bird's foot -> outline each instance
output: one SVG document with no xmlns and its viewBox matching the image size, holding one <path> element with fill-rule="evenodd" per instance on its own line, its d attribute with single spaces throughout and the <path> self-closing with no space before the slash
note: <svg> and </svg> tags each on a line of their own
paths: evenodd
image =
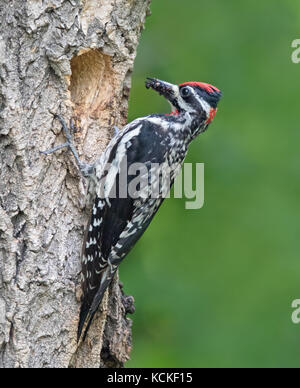
<svg viewBox="0 0 300 388">
<path fill-rule="evenodd" d="M 59 115 L 54 115 L 54 118 L 58 119 L 60 122 L 62 126 L 67 142 L 57 146 L 45 151 L 40 151 L 42 154 L 47 155 L 51 154 L 63 148 L 67 148 L 71 151 L 82 174 L 87 177 L 91 175 L 93 171 L 93 165 L 86 163 L 82 162 L 79 157 L 75 147 L 73 143 L 74 124 L 72 118 L 70 121 L 70 130 L 68 127 L 63 117 Z"/>
</svg>

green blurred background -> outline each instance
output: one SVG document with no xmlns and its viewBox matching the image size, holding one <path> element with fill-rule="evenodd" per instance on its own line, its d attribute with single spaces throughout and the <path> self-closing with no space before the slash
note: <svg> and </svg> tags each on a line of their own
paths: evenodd
<svg viewBox="0 0 300 388">
<path fill-rule="evenodd" d="M 293 64 L 291 42 L 300 37 L 300 3 L 294 0 L 243 0 L 188 0 L 152 0 L 152 16 L 148 18 L 140 43 L 134 74 L 130 103 L 129 120 L 155 112 L 169 112 L 169 105 L 159 96 L 144 87 L 145 76 L 150 76 L 176 83 L 187 81 L 202 81 L 211 83 L 221 89 L 224 95 L 215 119 L 209 130 L 192 144 L 186 162 L 205 162 L 205 205 L 198 211 L 185 210 L 184 200 L 174 199 L 166 200 L 148 230 L 119 269 L 126 293 L 134 295 L 136 302 L 136 311 L 133 317 L 133 349 L 128 367 L 300 367 L 300 326 L 291 322 L 291 301 L 300 297 L 299 220 L 300 202 L 299 145 L 300 141 L 299 108 L 300 65 Z"/>
</svg>

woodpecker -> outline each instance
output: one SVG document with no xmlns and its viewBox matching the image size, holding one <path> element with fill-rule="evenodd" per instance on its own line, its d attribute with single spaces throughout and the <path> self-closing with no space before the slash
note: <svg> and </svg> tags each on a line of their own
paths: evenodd
<svg viewBox="0 0 300 388">
<path fill-rule="evenodd" d="M 177 85 L 152 78 L 146 78 L 146 89 L 151 88 L 167 99 L 173 110 L 168 114 L 152 114 L 135 120 L 124 127 L 122 131 L 117 131 L 104 152 L 93 165 L 88 165 L 80 161 L 75 148 L 72 143 L 72 135 L 62 116 L 56 116 L 61 123 L 67 139 L 65 143 L 43 153 L 48 154 L 67 146 L 73 154 L 78 166 L 84 175 L 90 179 L 92 189 L 93 205 L 82 249 L 82 301 L 78 329 L 78 342 L 84 327 L 83 340 L 85 339 L 93 318 L 103 298 L 105 291 L 110 284 L 120 264 L 145 231 L 165 198 L 182 166 L 190 143 L 197 136 L 206 130 L 213 119 L 217 110 L 217 105 L 222 95 L 221 91 L 212 85 L 201 82 L 187 82 Z M 126 174 L 132 165 L 144 167 L 143 174 L 146 184 L 139 183 L 133 192 L 129 190 L 135 176 Z M 168 170 L 168 179 L 160 172 Z M 155 169 L 160 166 L 159 174 Z M 119 190 L 114 189 L 119 184 Z"/>
</svg>

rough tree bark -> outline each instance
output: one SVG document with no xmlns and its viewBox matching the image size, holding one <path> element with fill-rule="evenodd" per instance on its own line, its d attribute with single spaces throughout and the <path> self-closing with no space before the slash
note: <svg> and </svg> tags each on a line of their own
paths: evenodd
<svg viewBox="0 0 300 388">
<path fill-rule="evenodd" d="M 0 189 L 0 367 L 90 367 L 121 366 L 129 357 L 131 346 L 131 321 L 125 317 L 127 307 L 117 278 L 113 283 L 93 324 L 86 342 L 77 348 L 76 337 L 80 303 L 79 275 L 80 271 L 80 256 L 84 230 L 89 214 L 83 204 L 85 185 L 71 156 L 64 150 L 47 157 L 38 152 L 65 141 L 58 122 L 52 118 L 54 113 L 61 113 L 66 119 L 75 118 L 78 130 L 75 135 L 76 145 L 82 160 L 92 162 L 101 152 L 113 134 L 113 124 L 121 128 L 126 122 L 130 80 L 139 37 L 149 8 L 150 0 L 0 0 L 0 157 L 1 168 Z"/>
</svg>

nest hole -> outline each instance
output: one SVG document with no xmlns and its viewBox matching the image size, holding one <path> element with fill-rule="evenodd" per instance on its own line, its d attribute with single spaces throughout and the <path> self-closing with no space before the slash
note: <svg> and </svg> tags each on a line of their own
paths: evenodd
<svg viewBox="0 0 300 388">
<path fill-rule="evenodd" d="M 111 57 L 103 54 L 98 50 L 91 49 L 78 55 L 71 60 L 71 72 L 70 85 L 69 89 L 73 106 L 74 117 L 82 130 L 86 130 L 92 124 L 97 122 L 98 126 L 106 127 L 111 125 L 111 118 L 115 108 L 115 77 L 111 61 Z"/>
</svg>

